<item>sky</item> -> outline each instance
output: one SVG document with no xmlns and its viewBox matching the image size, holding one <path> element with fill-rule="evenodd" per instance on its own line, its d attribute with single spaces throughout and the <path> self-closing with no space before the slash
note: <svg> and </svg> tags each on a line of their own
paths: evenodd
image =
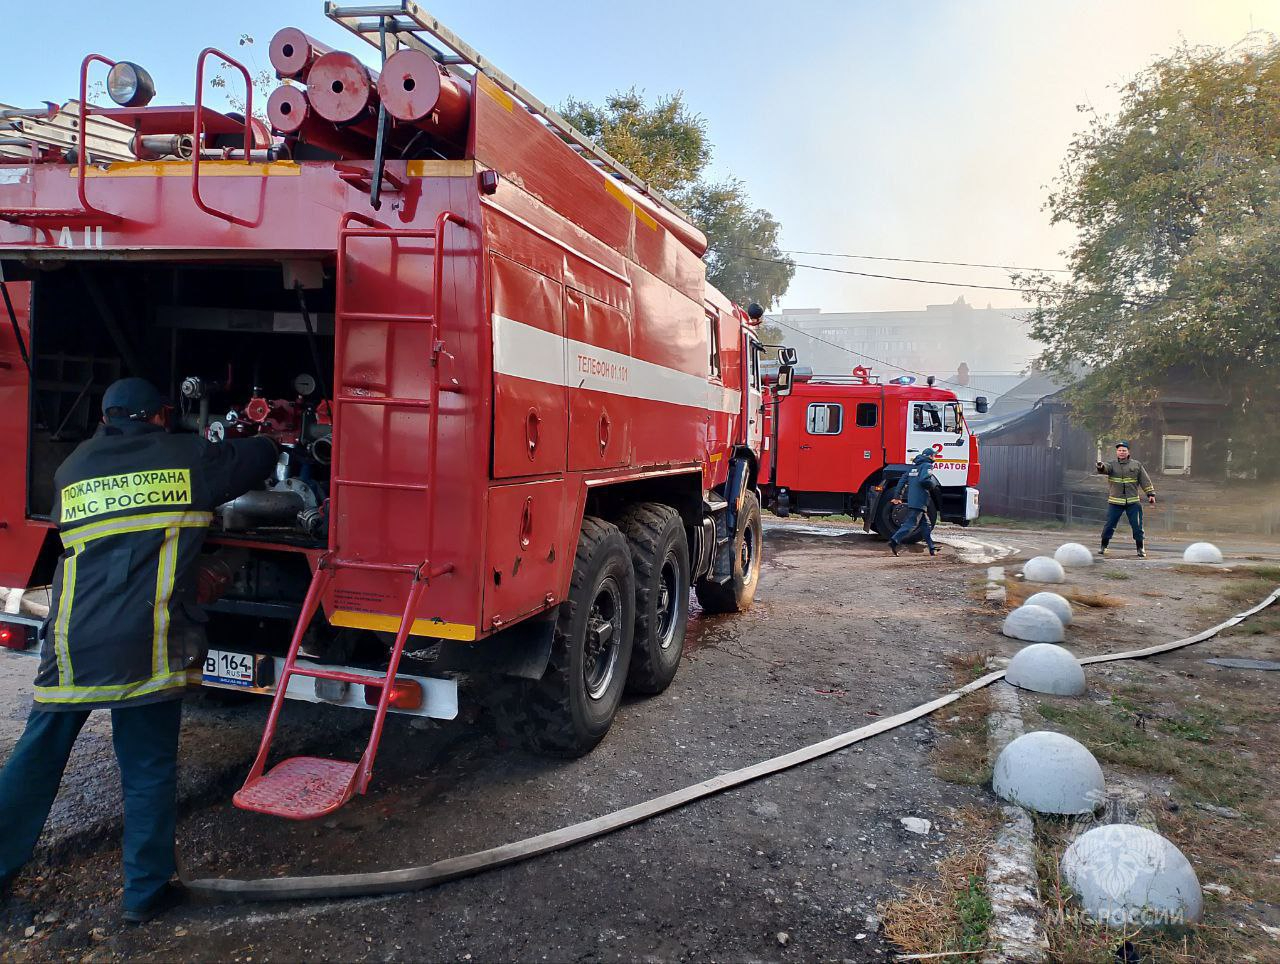
<svg viewBox="0 0 1280 964">
<path fill-rule="evenodd" d="M 1230 46 L 1254 28 L 1280 34 L 1280 5 L 1271 0 L 971 0 L 964 2 L 653 0 L 639 6 L 518 0 L 426 0 L 425 7 L 504 71 L 550 105 L 574 97 L 598 102 L 614 90 L 637 87 L 653 98 L 682 90 L 690 108 L 705 117 L 715 152 L 708 176 L 742 178 L 754 203 L 771 211 L 781 224 L 782 247 L 795 250 L 1059 268 L 1073 237 L 1068 226 L 1050 227 L 1043 205 L 1072 135 L 1087 124 L 1079 105 L 1104 114 L 1116 109 L 1119 86 L 1180 43 Z M 192 102 L 196 55 L 213 45 L 265 68 L 269 38 L 281 26 L 296 25 L 321 40 L 360 53 L 366 46 L 324 16 L 323 0 L 223 0 L 207 5 L 160 0 L 61 0 L 54 32 L 46 19 L 25 15 L 3 25 L 5 57 L 0 61 L 0 101 L 24 106 L 74 97 L 80 59 L 89 52 L 138 61 L 151 71 L 159 91 L 156 102 Z M 909 309 L 966 298 L 972 304 L 1014 308 L 1022 304 L 1016 292 L 866 278 L 800 268 L 779 307 L 850 311 Z M 797 263 L 971 285 L 1008 286 L 1007 272 L 989 269 L 795 255 Z"/>
</svg>

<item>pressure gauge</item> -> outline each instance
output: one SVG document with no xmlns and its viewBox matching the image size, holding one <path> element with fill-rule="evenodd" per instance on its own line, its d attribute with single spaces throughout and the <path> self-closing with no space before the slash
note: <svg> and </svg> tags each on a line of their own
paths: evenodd
<svg viewBox="0 0 1280 964">
<path fill-rule="evenodd" d="M 308 396 L 314 393 L 317 386 L 317 382 L 315 377 L 308 373 L 302 373 L 297 375 L 293 383 L 295 391 L 301 396 Z"/>
<path fill-rule="evenodd" d="M 226 429 L 224 423 L 220 421 L 214 421 L 209 424 L 206 434 L 208 441 L 213 442 L 220 442 L 224 440 L 226 433 Z"/>
</svg>

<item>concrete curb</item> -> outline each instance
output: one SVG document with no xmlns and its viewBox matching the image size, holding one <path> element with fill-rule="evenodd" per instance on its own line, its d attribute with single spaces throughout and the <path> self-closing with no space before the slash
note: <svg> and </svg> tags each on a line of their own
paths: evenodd
<svg viewBox="0 0 1280 964">
<path fill-rule="evenodd" d="M 1005 568 L 1001 566 L 989 566 L 987 572 L 987 580 L 985 588 L 985 602 L 1004 606 L 1006 598 Z"/>
<path fill-rule="evenodd" d="M 1001 804 L 1002 820 L 988 857 L 985 884 L 992 911 L 989 933 L 994 948 L 981 957 L 984 964 L 1036 964 L 1047 960 L 1048 944 L 1041 923 L 1042 906 L 1038 887 L 1037 858 L 1032 821 L 1027 811 L 1017 805 Z M 990 690 L 995 707 L 988 720 L 988 747 L 993 762 L 1009 742 L 1023 734 L 1024 729 L 1016 687 L 999 680 Z M 1007 659 L 991 660 L 1005 665 Z"/>
</svg>

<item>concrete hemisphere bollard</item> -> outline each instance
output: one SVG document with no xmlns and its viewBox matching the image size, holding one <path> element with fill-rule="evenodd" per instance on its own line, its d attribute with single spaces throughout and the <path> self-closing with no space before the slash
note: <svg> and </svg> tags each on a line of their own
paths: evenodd
<svg viewBox="0 0 1280 964">
<path fill-rule="evenodd" d="M 1061 564 L 1056 560 L 1047 556 L 1038 556 L 1029 560 L 1023 567 L 1023 574 L 1026 581 L 1045 583 L 1065 583 L 1065 573 Z"/>
<path fill-rule="evenodd" d="M 1221 564 L 1224 560 L 1221 552 L 1215 545 L 1205 542 L 1198 542 L 1187 547 L 1184 551 L 1183 558 L 1185 563 L 1200 564 Z"/>
<path fill-rule="evenodd" d="M 1129 824 L 1111 824 L 1094 828 L 1077 838 L 1064 852 L 1060 866 L 1062 876 L 1077 894 L 1086 913 L 1095 920 L 1113 926 L 1157 926 L 1194 924 L 1202 918 L 1203 894 L 1194 868 L 1178 848 L 1163 836 L 1146 828 Z"/>
<path fill-rule="evenodd" d="M 1085 692 L 1086 686 L 1084 672 L 1078 660 L 1064 647 L 1046 643 L 1037 643 L 1023 648 L 1011 660 L 1006 671 L 1006 679 L 1009 683 L 1022 689 L 1040 693 L 1067 696 L 1079 696 Z"/>
<path fill-rule="evenodd" d="M 1073 610 L 1069 601 L 1061 595 L 1048 591 L 1042 591 L 1032 595 L 1024 601 L 1023 605 L 1034 605 L 1049 609 L 1056 614 L 1064 627 L 1070 625 L 1073 620 Z"/>
<path fill-rule="evenodd" d="M 1087 567 L 1092 565 L 1094 561 L 1092 552 L 1084 545 L 1077 543 L 1065 543 L 1055 551 L 1053 558 L 1065 568 L 1082 567 Z"/>
<path fill-rule="evenodd" d="M 1012 638 L 1034 643 L 1056 643 L 1064 640 L 1064 629 L 1061 622 L 1052 610 L 1038 605 L 1024 605 L 1006 615 L 1002 628 L 1002 634 Z"/>
<path fill-rule="evenodd" d="M 993 776 L 993 790 L 1002 799 L 1039 813 L 1066 815 L 1092 814 L 1105 800 L 1105 783 L 1101 767 L 1088 749 L 1070 737 L 1049 731 L 1036 731 L 1022 736 L 1009 743 L 997 758 Z"/>
</svg>

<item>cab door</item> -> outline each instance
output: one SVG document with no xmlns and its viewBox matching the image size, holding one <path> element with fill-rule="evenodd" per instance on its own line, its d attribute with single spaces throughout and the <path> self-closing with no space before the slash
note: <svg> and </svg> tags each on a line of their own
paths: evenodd
<svg viewBox="0 0 1280 964">
<path fill-rule="evenodd" d="M 764 415 L 760 363 L 760 358 L 763 350 L 759 341 L 750 331 L 744 331 L 742 336 L 743 348 L 743 384 L 745 388 L 743 394 L 743 423 L 746 427 L 746 438 L 748 447 L 757 454 L 761 453 L 763 441 Z"/>
<path fill-rule="evenodd" d="M 967 433 L 959 403 L 952 401 L 912 401 L 907 408 L 906 461 L 910 462 L 920 452 L 930 448 L 935 452 L 934 475 L 942 486 L 965 486 L 968 467 L 968 448 Z"/>
<path fill-rule="evenodd" d="M 820 492 L 845 492 L 849 466 L 852 460 L 852 435 L 847 424 L 848 408 L 843 402 L 823 400 L 804 400 L 803 421 L 798 427 L 795 479 L 791 487 L 799 491 Z"/>
</svg>

